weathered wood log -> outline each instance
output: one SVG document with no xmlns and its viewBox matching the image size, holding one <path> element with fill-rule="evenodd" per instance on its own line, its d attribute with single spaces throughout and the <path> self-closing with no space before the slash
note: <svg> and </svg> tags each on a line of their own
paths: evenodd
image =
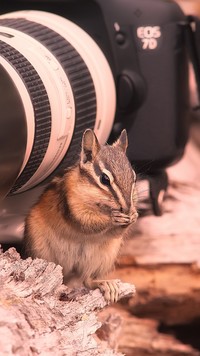
<svg viewBox="0 0 200 356">
<path fill-rule="evenodd" d="M 88 355 L 121 355 L 116 351 L 108 348 L 106 343 L 99 342 L 98 338 L 94 336 L 95 333 L 101 325 L 97 318 L 97 312 L 107 305 L 104 298 L 99 290 L 89 291 L 84 288 L 73 290 L 62 284 L 63 280 L 62 271 L 61 267 L 40 259 L 30 259 L 23 260 L 13 247 L 4 253 L 0 253 L 0 355 L 18 355 L 23 356 L 43 354 L 44 355 L 65 355 L 69 356 Z M 135 292 L 134 286 L 129 284 L 122 284 L 119 280 L 120 298 L 127 296 L 133 295 Z"/>
</svg>

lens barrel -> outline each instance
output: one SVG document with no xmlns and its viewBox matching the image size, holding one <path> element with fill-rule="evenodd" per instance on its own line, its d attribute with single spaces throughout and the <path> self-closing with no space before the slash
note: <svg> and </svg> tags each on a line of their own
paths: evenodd
<svg viewBox="0 0 200 356">
<path fill-rule="evenodd" d="M 111 71 L 103 54 L 94 41 L 79 27 L 71 22 L 59 16 L 39 11 L 21 11 L 0 16 L 0 63 L 9 78 L 13 81 L 22 103 L 24 115 L 24 130 L 26 138 L 26 149 L 21 160 L 23 161 L 17 179 L 10 192 L 19 192 L 34 186 L 48 177 L 56 170 L 64 168 L 75 161 L 80 148 L 80 141 L 83 131 L 89 127 L 94 128 L 102 144 L 108 137 L 112 128 L 115 111 L 115 86 Z M 4 95 L 5 99 L 11 96 L 6 89 Z M 102 78 L 102 73 L 105 73 L 106 83 Z M 15 110 L 17 116 L 18 107 Z"/>
</svg>

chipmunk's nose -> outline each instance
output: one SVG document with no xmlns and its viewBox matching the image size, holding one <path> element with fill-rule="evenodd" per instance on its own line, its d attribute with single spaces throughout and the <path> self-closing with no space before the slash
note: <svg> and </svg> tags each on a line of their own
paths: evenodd
<svg viewBox="0 0 200 356">
<path fill-rule="evenodd" d="M 120 202 L 121 208 L 121 212 L 127 215 L 131 215 L 131 214 L 135 208 L 135 204 L 137 199 L 136 198 L 136 190 L 135 183 L 133 183 L 131 188 L 130 188 L 129 192 L 124 192 L 123 197 Z"/>
</svg>

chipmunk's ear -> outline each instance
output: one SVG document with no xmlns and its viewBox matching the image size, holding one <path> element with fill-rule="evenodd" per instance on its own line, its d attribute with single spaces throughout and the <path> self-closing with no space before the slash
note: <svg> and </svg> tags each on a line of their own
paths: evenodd
<svg viewBox="0 0 200 356">
<path fill-rule="evenodd" d="M 126 153 L 126 152 L 128 145 L 128 138 L 126 130 L 124 129 L 121 133 L 119 137 L 115 143 L 114 142 L 113 146 L 117 147 L 117 146 L 122 148 L 125 153 Z"/>
<path fill-rule="evenodd" d="M 95 134 L 92 129 L 87 129 L 83 134 L 82 140 L 81 159 L 80 161 L 81 165 L 84 164 L 89 161 L 90 162 L 92 162 L 99 151 L 100 149 L 100 145 L 97 138 Z"/>
</svg>

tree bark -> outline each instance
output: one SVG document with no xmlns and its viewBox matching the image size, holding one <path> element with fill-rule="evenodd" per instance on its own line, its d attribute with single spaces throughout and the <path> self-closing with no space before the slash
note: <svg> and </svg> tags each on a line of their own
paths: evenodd
<svg viewBox="0 0 200 356">
<path fill-rule="evenodd" d="M 63 280 L 62 271 L 61 267 L 40 259 L 30 259 L 23 260 L 13 247 L 0 255 L 0 355 L 16 355 L 25 356 L 42 354 L 43 355 L 69 356 L 90 355 L 122 355 L 115 350 L 108 348 L 107 342 L 102 342 L 95 336 L 95 332 L 101 327 L 101 323 L 97 318 L 97 312 L 105 307 L 107 303 L 99 290 L 89 291 L 84 288 L 75 290 L 71 290 L 62 284 Z M 135 291 L 134 286 L 118 281 L 121 297 L 134 295 Z"/>
</svg>

